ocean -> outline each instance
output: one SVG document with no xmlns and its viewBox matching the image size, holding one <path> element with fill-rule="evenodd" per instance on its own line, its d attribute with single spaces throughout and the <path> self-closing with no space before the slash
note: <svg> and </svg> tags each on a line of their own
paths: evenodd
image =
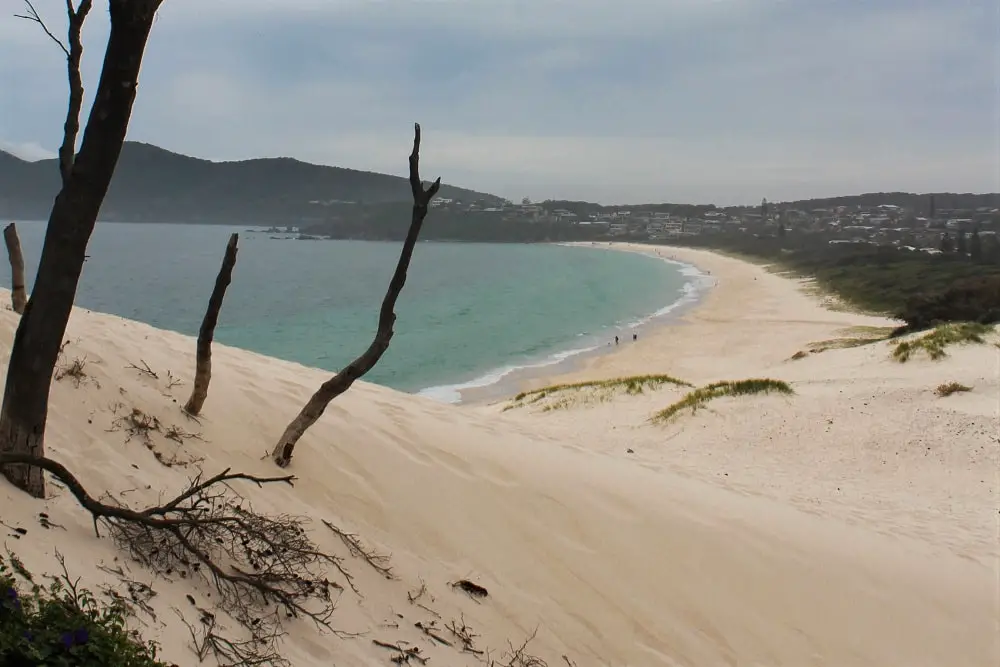
<svg viewBox="0 0 1000 667">
<path fill-rule="evenodd" d="M 420 242 L 414 253 L 408 279 L 397 305 L 396 332 L 388 352 L 365 380 L 449 402 L 458 401 L 460 389 L 490 386 L 518 369 L 564 362 L 576 355 L 604 347 L 617 335 L 628 341 L 636 327 L 695 299 L 696 269 L 640 255 L 585 247 Z M 216 332 L 217 342 L 332 371 L 338 370 L 365 349 L 374 334 L 381 302 L 398 257 L 402 243 L 277 240 L 268 235 L 225 226 L 99 223 L 91 239 L 76 305 L 196 336 L 230 233 L 241 232 L 238 260 Z M 18 222 L 30 291 L 44 235 L 44 222 Z M 9 269 L 0 270 L 0 285 L 10 288 Z"/>
</svg>

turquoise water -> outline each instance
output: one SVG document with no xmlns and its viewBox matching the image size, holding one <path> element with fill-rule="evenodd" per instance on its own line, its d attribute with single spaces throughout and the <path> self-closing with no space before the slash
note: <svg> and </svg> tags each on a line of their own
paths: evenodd
<svg viewBox="0 0 1000 667">
<path fill-rule="evenodd" d="M 679 266 L 635 254 L 547 245 L 471 244 L 421 242 L 415 251 L 408 280 L 397 306 L 396 334 L 387 353 L 366 379 L 401 390 L 454 399 L 454 393 L 440 388 L 450 385 L 485 384 L 499 378 L 501 369 L 554 362 L 575 351 L 606 345 L 616 334 L 631 338 L 630 325 L 683 298 L 688 280 Z M 101 223 L 93 235 L 76 305 L 196 336 L 229 233 L 241 231 L 239 258 L 216 332 L 216 341 L 315 367 L 337 370 L 363 351 L 375 332 L 379 307 L 399 253 L 401 243 L 271 240 L 269 236 L 218 226 Z M 30 284 L 36 270 L 44 232 L 43 223 L 18 223 Z M 2 271 L 1 285 L 10 287 L 9 271 Z"/>
</svg>

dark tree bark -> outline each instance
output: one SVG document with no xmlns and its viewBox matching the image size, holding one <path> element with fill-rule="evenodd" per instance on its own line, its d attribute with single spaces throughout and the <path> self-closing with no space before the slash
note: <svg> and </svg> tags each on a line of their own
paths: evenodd
<svg viewBox="0 0 1000 667">
<path fill-rule="evenodd" d="M 15 223 L 11 223 L 4 228 L 4 237 L 12 272 L 12 309 L 19 314 L 23 314 L 27 300 L 25 288 L 25 282 L 24 261 Z"/>
<path fill-rule="evenodd" d="M 34 286 L 14 338 L 0 413 L 0 451 L 44 457 L 43 442 L 52 374 L 74 301 L 88 243 L 122 149 L 133 105 L 143 55 L 155 14 L 162 0 L 109 0 L 110 30 L 102 71 L 79 152 L 67 169 L 64 154 L 60 156 L 64 182 L 51 211 Z M 12 464 L 0 467 L 4 475 L 18 487 L 37 497 L 44 497 L 44 479 L 40 467 Z M 71 48 L 79 43 L 79 35 L 75 40 L 71 37 Z M 66 131 L 71 130 L 74 124 L 67 120 Z"/>
<path fill-rule="evenodd" d="M 295 445 L 308 428 L 321 417 L 329 403 L 349 389 L 356 380 L 362 377 L 374 367 L 388 348 L 393 334 L 393 328 L 396 317 L 394 308 L 399 295 L 404 287 L 410 260 L 431 200 L 437 193 L 440 187 L 440 177 L 425 190 L 419 175 L 420 125 L 415 123 L 413 147 L 409 160 L 409 177 L 413 201 L 411 223 L 398 262 L 381 306 L 376 334 L 372 342 L 362 355 L 357 358 L 319 388 L 285 430 L 272 453 L 273 461 L 280 467 L 288 467 Z"/>
<path fill-rule="evenodd" d="M 196 372 L 192 393 L 183 409 L 190 414 L 197 416 L 201 410 L 207 397 L 211 374 L 211 347 L 215 330 L 227 287 L 231 284 L 232 274 L 237 258 L 238 233 L 233 233 L 230 238 L 226 248 L 223 260 L 199 333 L 197 344 Z"/>
</svg>

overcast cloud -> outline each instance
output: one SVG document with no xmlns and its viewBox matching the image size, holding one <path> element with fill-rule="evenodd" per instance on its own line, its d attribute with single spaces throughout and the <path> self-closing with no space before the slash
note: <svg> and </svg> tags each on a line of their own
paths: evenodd
<svg viewBox="0 0 1000 667">
<path fill-rule="evenodd" d="M 1000 2 L 986 0 L 164 0 L 147 52 L 129 138 L 211 160 L 288 155 L 309 161 L 404 175 L 413 120 L 425 130 L 423 175 L 513 198 L 566 198 L 618 203 L 657 201 L 739 203 L 886 190 L 1000 191 Z M 0 0 L 0 147 L 36 160 L 57 148 L 65 106 L 64 58 L 35 25 L 12 18 L 20 0 Z M 94 90 L 107 29 L 106 3 L 97 0 L 85 33 L 85 82 Z M 65 30 L 61 0 L 35 0 L 37 8 L 61 34 Z"/>
</svg>

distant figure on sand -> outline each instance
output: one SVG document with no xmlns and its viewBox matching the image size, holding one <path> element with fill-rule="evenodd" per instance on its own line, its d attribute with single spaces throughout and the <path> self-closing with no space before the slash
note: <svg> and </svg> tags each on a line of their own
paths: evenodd
<svg viewBox="0 0 1000 667">
<path fill-rule="evenodd" d="M 633 333 L 632 335 L 633 341 L 637 341 L 637 333 Z"/>
<path fill-rule="evenodd" d="M 615 339 L 615 344 L 618 345 L 619 343 L 619 338 L 616 334 Z"/>
</svg>

